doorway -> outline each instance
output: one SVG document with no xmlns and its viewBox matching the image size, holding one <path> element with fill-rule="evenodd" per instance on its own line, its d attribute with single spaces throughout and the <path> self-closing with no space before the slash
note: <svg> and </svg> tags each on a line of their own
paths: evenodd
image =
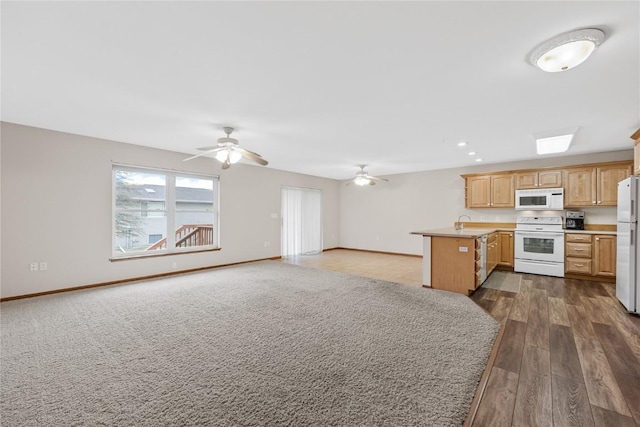
<svg viewBox="0 0 640 427">
<path fill-rule="evenodd" d="M 322 190 L 282 186 L 281 192 L 282 214 L 281 249 L 282 258 L 300 255 L 315 254 L 322 251 Z"/>
</svg>

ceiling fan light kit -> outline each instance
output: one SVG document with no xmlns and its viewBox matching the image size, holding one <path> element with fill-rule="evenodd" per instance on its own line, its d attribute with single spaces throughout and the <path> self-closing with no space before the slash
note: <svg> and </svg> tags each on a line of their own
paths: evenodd
<svg viewBox="0 0 640 427">
<path fill-rule="evenodd" d="M 595 28 L 587 28 L 564 33 L 550 39 L 538 45 L 529 56 L 530 63 L 544 71 L 549 72 L 559 72 L 566 71 L 577 66 L 586 60 L 600 44 L 604 41 L 605 35 L 602 30 Z"/>
<path fill-rule="evenodd" d="M 369 185 L 371 181 L 365 176 L 356 176 L 354 180 L 354 183 L 357 185 L 362 186 Z"/>
<path fill-rule="evenodd" d="M 387 182 L 388 180 L 384 178 L 381 178 L 369 175 L 364 169 L 367 165 L 359 165 L 360 171 L 358 171 L 353 181 L 356 185 L 361 186 L 370 185 L 374 185 L 378 182 Z"/>
<path fill-rule="evenodd" d="M 233 164 L 237 163 L 241 159 L 242 155 L 237 151 L 232 148 L 227 148 L 216 153 L 215 158 L 222 163 L 229 162 L 227 163 Z"/>
<path fill-rule="evenodd" d="M 225 134 L 226 132 L 226 137 L 222 137 L 217 140 L 217 146 L 213 147 L 202 147 L 197 149 L 205 152 L 182 160 L 186 161 L 209 154 L 215 153 L 215 159 L 222 163 L 222 169 L 228 169 L 230 165 L 239 162 L 241 158 L 245 158 L 266 167 L 269 163 L 258 154 L 242 148 L 238 146 L 239 143 L 237 139 L 229 137 L 234 130 L 232 127 L 223 127 Z"/>
</svg>

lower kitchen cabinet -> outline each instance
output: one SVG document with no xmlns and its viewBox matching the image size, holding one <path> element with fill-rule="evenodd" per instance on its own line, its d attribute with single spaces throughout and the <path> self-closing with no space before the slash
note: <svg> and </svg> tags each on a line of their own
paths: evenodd
<svg viewBox="0 0 640 427">
<path fill-rule="evenodd" d="M 572 275 L 581 276 L 580 278 L 598 280 L 615 279 L 616 269 L 616 247 L 617 239 L 615 235 L 586 234 L 587 233 L 567 233 L 565 236 L 565 272 L 567 277 L 571 277 Z"/>
<path fill-rule="evenodd" d="M 594 239 L 594 267 L 593 274 L 597 276 L 602 276 L 615 277 L 616 273 L 616 261 L 617 239 L 615 235 L 596 235 Z"/>
<path fill-rule="evenodd" d="M 498 256 L 497 265 L 501 267 L 505 267 L 513 269 L 514 265 L 514 231 L 499 231 L 497 234 L 498 246 Z"/>
<path fill-rule="evenodd" d="M 498 249 L 498 233 L 494 232 L 489 234 L 487 238 L 487 278 L 496 267 L 498 263 L 498 258 L 499 254 Z"/>
<path fill-rule="evenodd" d="M 440 289 L 460 293 L 467 295 L 471 292 L 479 285 L 477 282 L 477 273 L 479 269 L 478 261 L 479 251 L 477 251 L 478 243 L 475 238 L 455 238 L 449 237 L 433 236 L 430 240 L 430 286 L 434 289 Z"/>
</svg>

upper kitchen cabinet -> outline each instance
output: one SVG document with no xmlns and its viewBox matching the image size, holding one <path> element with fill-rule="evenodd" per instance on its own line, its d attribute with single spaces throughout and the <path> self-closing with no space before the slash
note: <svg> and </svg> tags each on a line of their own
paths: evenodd
<svg viewBox="0 0 640 427">
<path fill-rule="evenodd" d="M 617 206 L 617 186 L 618 182 L 630 176 L 632 171 L 632 166 L 630 162 L 615 162 L 617 163 L 603 164 L 598 166 L 566 169 L 564 175 L 564 186 L 565 190 L 564 205 L 566 207 L 607 206 Z"/>
<path fill-rule="evenodd" d="M 515 174 L 515 189 L 553 188 L 557 188 L 562 187 L 562 170 L 542 170 L 538 171 L 520 172 Z"/>
<path fill-rule="evenodd" d="M 634 141 L 634 159 L 633 174 L 636 175 L 640 175 L 640 129 L 638 129 L 631 137 Z"/>
<path fill-rule="evenodd" d="M 574 207 L 591 206 L 596 204 L 596 199 L 595 195 L 596 189 L 596 169 L 589 167 L 566 170 L 564 174 L 564 207 Z"/>
<path fill-rule="evenodd" d="M 494 208 L 515 207 L 514 179 L 512 174 L 498 174 L 496 175 L 489 175 L 469 176 L 465 177 L 466 186 L 465 205 L 468 208 Z"/>
</svg>

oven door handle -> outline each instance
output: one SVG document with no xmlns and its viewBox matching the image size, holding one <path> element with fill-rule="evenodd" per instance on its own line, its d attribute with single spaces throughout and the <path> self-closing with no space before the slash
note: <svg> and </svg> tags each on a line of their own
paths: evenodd
<svg viewBox="0 0 640 427">
<path fill-rule="evenodd" d="M 521 259 L 521 261 L 526 263 L 529 264 L 545 265 L 552 266 L 557 266 L 559 263 L 560 262 L 548 261 L 535 260 L 525 259 Z"/>
<path fill-rule="evenodd" d="M 545 237 L 550 238 L 556 238 L 561 237 L 565 234 L 564 233 L 542 232 L 520 232 L 516 231 L 516 237 L 545 238 Z"/>
</svg>

